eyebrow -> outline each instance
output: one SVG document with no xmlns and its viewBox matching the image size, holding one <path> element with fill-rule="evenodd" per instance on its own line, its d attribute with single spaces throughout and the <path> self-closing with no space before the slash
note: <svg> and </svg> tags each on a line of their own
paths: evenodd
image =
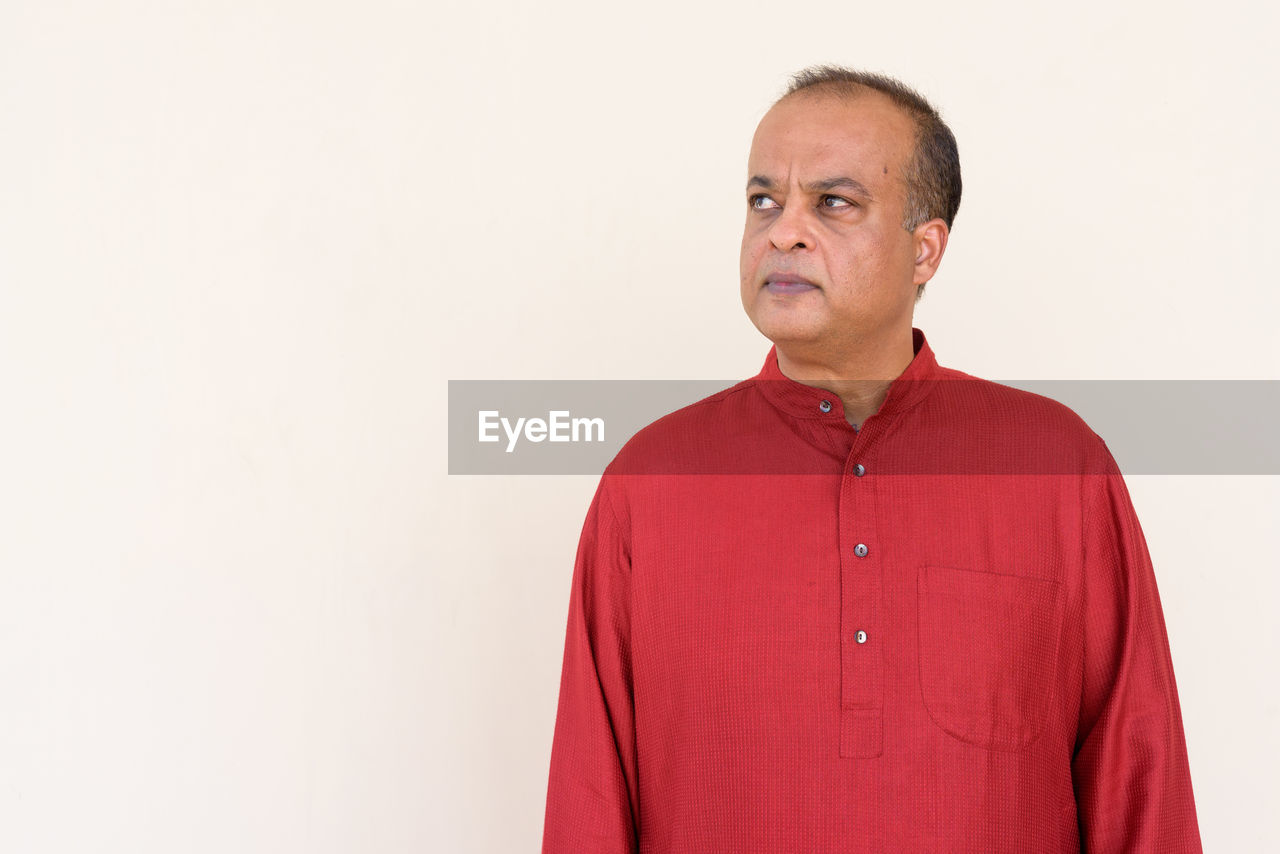
<svg viewBox="0 0 1280 854">
<path fill-rule="evenodd" d="M 803 185 L 801 189 L 811 195 L 836 189 L 844 189 L 873 200 L 874 197 L 863 184 L 847 176 L 838 176 L 822 179 Z M 773 181 L 766 176 L 755 175 L 750 178 L 746 185 L 748 191 L 753 187 L 759 187 L 771 191 L 775 189 Z"/>
</svg>

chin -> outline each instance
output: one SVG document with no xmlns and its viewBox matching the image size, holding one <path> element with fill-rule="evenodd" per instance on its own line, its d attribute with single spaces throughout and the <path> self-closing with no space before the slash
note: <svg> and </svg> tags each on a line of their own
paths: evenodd
<svg viewBox="0 0 1280 854">
<path fill-rule="evenodd" d="M 785 343 L 805 344 L 817 342 L 822 338 L 820 325 L 812 321 L 803 321 L 797 318 L 776 318 L 764 317 L 759 319 L 752 319 L 756 327 L 765 337 L 776 344 Z"/>
</svg>

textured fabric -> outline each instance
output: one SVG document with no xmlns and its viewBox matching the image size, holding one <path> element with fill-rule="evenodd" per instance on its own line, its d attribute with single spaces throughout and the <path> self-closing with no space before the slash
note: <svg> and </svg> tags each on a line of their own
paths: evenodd
<svg viewBox="0 0 1280 854">
<path fill-rule="evenodd" d="M 758 376 L 660 419 L 637 434 L 608 466 L 587 513 L 574 569 L 544 828 L 544 854 L 832 852 L 1197 852 L 1201 850 L 1178 699 L 1153 567 L 1123 479 L 1103 441 L 1071 410 L 1049 399 L 940 367 L 918 328 L 915 356 L 876 412 L 855 430 L 845 419 L 839 397 L 781 375 L 772 349 Z"/>
</svg>

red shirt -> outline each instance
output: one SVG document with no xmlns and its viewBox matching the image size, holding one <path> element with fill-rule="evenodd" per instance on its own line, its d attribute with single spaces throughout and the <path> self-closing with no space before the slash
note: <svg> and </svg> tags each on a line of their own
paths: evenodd
<svg viewBox="0 0 1280 854">
<path fill-rule="evenodd" d="M 1070 409 L 1050 399 L 942 368 L 917 328 L 914 359 L 858 430 L 846 422 L 838 396 L 785 378 L 771 349 L 760 375 L 658 420 L 635 435 L 606 469 L 587 515 L 574 569 L 544 830 L 543 854 L 758 854 L 762 852 L 1200 852 L 1200 842 L 1176 687 L 1152 563 L 1123 479 L 1104 442 Z"/>
</svg>

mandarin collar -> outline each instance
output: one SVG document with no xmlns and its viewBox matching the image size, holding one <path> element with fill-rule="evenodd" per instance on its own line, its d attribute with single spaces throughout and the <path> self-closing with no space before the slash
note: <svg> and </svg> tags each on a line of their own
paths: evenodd
<svg viewBox="0 0 1280 854">
<path fill-rule="evenodd" d="M 795 417 L 844 421 L 842 400 L 834 392 L 818 387 L 806 385 L 790 378 L 781 372 L 777 362 L 777 352 L 775 344 L 770 350 L 761 371 L 754 379 L 768 400 L 779 409 Z M 927 394 L 939 377 L 941 370 L 922 330 L 912 327 L 914 358 L 899 376 L 893 380 L 881 405 L 873 417 L 903 412 L 920 402 Z M 823 412 L 824 403 L 831 405 Z"/>
</svg>

